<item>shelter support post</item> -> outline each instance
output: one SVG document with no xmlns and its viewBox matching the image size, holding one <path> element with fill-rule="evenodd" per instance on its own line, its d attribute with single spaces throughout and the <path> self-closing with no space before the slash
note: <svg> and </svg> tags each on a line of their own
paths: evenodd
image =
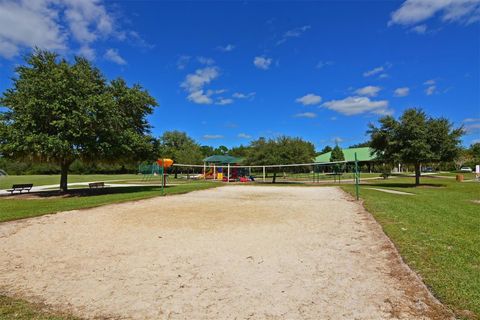
<svg viewBox="0 0 480 320">
<path fill-rule="evenodd" d="M 227 166 L 227 181 L 229 184 L 230 180 L 230 163 L 228 163 Z"/>
</svg>

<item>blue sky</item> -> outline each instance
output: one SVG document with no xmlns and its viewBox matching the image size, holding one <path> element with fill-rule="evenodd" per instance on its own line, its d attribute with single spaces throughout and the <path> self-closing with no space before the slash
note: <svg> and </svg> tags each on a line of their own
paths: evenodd
<svg viewBox="0 0 480 320">
<path fill-rule="evenodd" d="M 140 83 L 156 98 L 160 106 L 150 118 L 155 136 L 173 129 L 185 131 L 202 144 L 235 146 L 262 136 L 273 137 L 283 134 L 302 137 L 311 141 L 319 148 L 337 142 L 343 146 L 365 141 L 367 125 L 385 114 L 400 115 L 405 108 L 420 107 L 433 116 L 443 116 L 466 128 L 465 145 L 480 140 L 480 0 L 338 1 L 276 2 L 272 1 L 212 2 L 110 1 L 80 0 L 40 0 L 36 1 L 0 1 L 0 90 L 10 87 L 14 67 L 33 46 L 54 50 L 70 58 L 76 54 L 89 58 L 111 78 L 122 76 L 131 84 Z"/>
</svg>

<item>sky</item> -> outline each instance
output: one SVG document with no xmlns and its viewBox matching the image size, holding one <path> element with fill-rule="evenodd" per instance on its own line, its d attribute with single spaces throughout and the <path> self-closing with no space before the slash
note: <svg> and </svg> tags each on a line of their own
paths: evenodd
<svg viewBox="0 0 480 320">
<path fill-rule="evenodd" d="M 366 141 L 368 125 L 388 114 L 399 117 L 404 109 L 413 107 L 422 108 L 431 116 L 448 118 L 457 126 L 464 126 L 466 133 L 462 141 L 465 146 L 480 141 L 480 0 L 338 1 L 175 1 L 28 0 L 18 1 L 0 0 L 0 93 L 11 86 L 15 68 L 35 46 L 55 51 L 71 60 L 74 55 L 84 56 L 101 69 L 109 79 L 124 77 L 129 84 L 140 83 L 160 104 L 149 118 L 154 136 L 158 136 L 167 130 L 184 130 L 201 144 L 235 146 L 262 137 L 273 138 L 281 135 L 298 136 L 313 142 L 318 149 L 337 143 L 343 147 Z"/>
</svg>

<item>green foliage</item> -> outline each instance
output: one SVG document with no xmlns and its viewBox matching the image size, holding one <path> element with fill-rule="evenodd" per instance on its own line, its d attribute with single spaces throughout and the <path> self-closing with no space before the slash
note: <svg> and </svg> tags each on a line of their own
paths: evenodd
<svg viewBox="0 0 480 320">
<path fill-rule="evenodd" d="M 345 160 L 345 157 L 343 152 L 340 146 L 338 145 L 336 145 L 332 150 L 330 160 L 330 162 L 343 161 Z"/>
<path fill-rule="evenodd" d="M 214 154 L 217 155 L 227 155 L 229 154 L 229 150 L 228 147 L 227 147 L 223 145 L 220 146 L 214 149 Z"/>
<path fill-rule="evenodd" d="M 391 116 L 382 117 L 379 121 L 381 127 L 377 127 L 371 124 L 368 132 L 371 137 L 371 147 L 375 152 L 377 157 L 387 163 L 399 162 L 405 164 L 411 164 L 415 166 L 416 180 L 416 184 L 420 184 L 420 164 L 427 163 L 445 161 L 452 161 L 457 155 L 459 151 L 460 139 L 463 134 L 463 128 L 458 128 L 454 129 L 452 123 L 444 118 L 436 118 L 428 117 L 421 109 L 409 109 L 404 112 L 402 116 L 397 120 Z"/>
<path fill-rule="evenodd" d="M 168 158 L 173 159 L 175 163 L 192 164 L 201 164 L 204 157 L 203 156 L 202 151 L 199 145 L 190 137 L 184 132 L 176 131 L 166 131 L 159 139 L 160 144 L 159 149 L 159 156 L 163 158 Z"/>
<path fill-rule="evenodd" d="M 319 153 L 319 155 L 327 153 L 333 150 L 331 146 L 328 145 L 324 147 Z"/>
<path fill-rule="evenodd" d="M 357 148 L 366 147 L 370 147 L 371 142 L 370 141 L 366 141 L 361 143 L 351 145 L 351 146 L 348 147 L 350 148 Z"/>
<path fill-rule="evenodd" d="M 237 157 L 243 158 L 246 157 L 250 149 L 250 147 L 241 145 L 240 146 L 231 148 L 228 154 L 232 156 Z"/>
<path fill-rule="evenodd" d="M 265 138 L 260 138 L 257 140 L 251 142 L 250 149 L 244 161 L 246 164 L 267 165 L 275 165 L 301 163 L 310 163 L 315 155 L 315 152 L 313 144 L 302 139 L 283 136 L 278 138 L 266 140 Z M 273 168 L 274 174 L 272 182 L 275 183 L 276 173 L 280 170 Z"/>
<path fill-rule="evenodd" d="M 13 87 L 5 91 L 0 102 L 8 110 L 0 115 L 0 153 L 6 157 L 31 161 L 52 163 L 60 166 L 62 171 L 61 188 L 66 191 L 68 169 L 75 160 L 115 162 L 121 160 L 140 158 L 152 153 L 152 138 L 148 136 L 149 126 L 145 119 L 146 115 L 151 114 L 157 103 L 149 94 L 138 85 L 129 88 L 123 79 L 117 79 L 108 83 L 100 70 L 91 65 L 86 59 L 75 57 L 73 64 L 64 59 L 59 59 L 57 54 L 48 51 L 36 50 L 26 58 L 26 64 L 16 68 L 17 77 L 13 79 Z"/>
</svg>

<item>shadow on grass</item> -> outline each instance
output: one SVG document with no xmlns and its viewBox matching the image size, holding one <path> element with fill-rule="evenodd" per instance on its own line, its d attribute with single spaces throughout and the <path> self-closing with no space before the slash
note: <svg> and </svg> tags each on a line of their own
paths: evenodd
<svg viewBox="0 0 480 320">
<path fill-rule="evenodd" d="M 388 183 L 365 183 L 365 185 L 378 187 L 387 188 L 389 187 L 394 188 L 444 188 L 447 186 L 444 184 L 422 183 L 417 186 L 413 183 L 390 183 L 386 182 Z"/>
<path fill-rule="evenodd" d="M 86 188 L 76 189 L 72 189 L 65 193 L 58 190 L 44 191 L 33 192 L 27 193 L 18 194 L 18 193 L 8 197 L 8 198 L 13 199 L 23 199 L 46 198 L 62 198 L 83 197 L 87 197 L 103 195 L 118 194 L 124 194 L 144 192 L 153 191 L 161 191 L 161 187 L 157 186 L 126 186 L 124 187 L 109 187 L 93 189 Z M 173 187 L 171 186 L 165 186 L 165 189 Z"/>
</svg>

